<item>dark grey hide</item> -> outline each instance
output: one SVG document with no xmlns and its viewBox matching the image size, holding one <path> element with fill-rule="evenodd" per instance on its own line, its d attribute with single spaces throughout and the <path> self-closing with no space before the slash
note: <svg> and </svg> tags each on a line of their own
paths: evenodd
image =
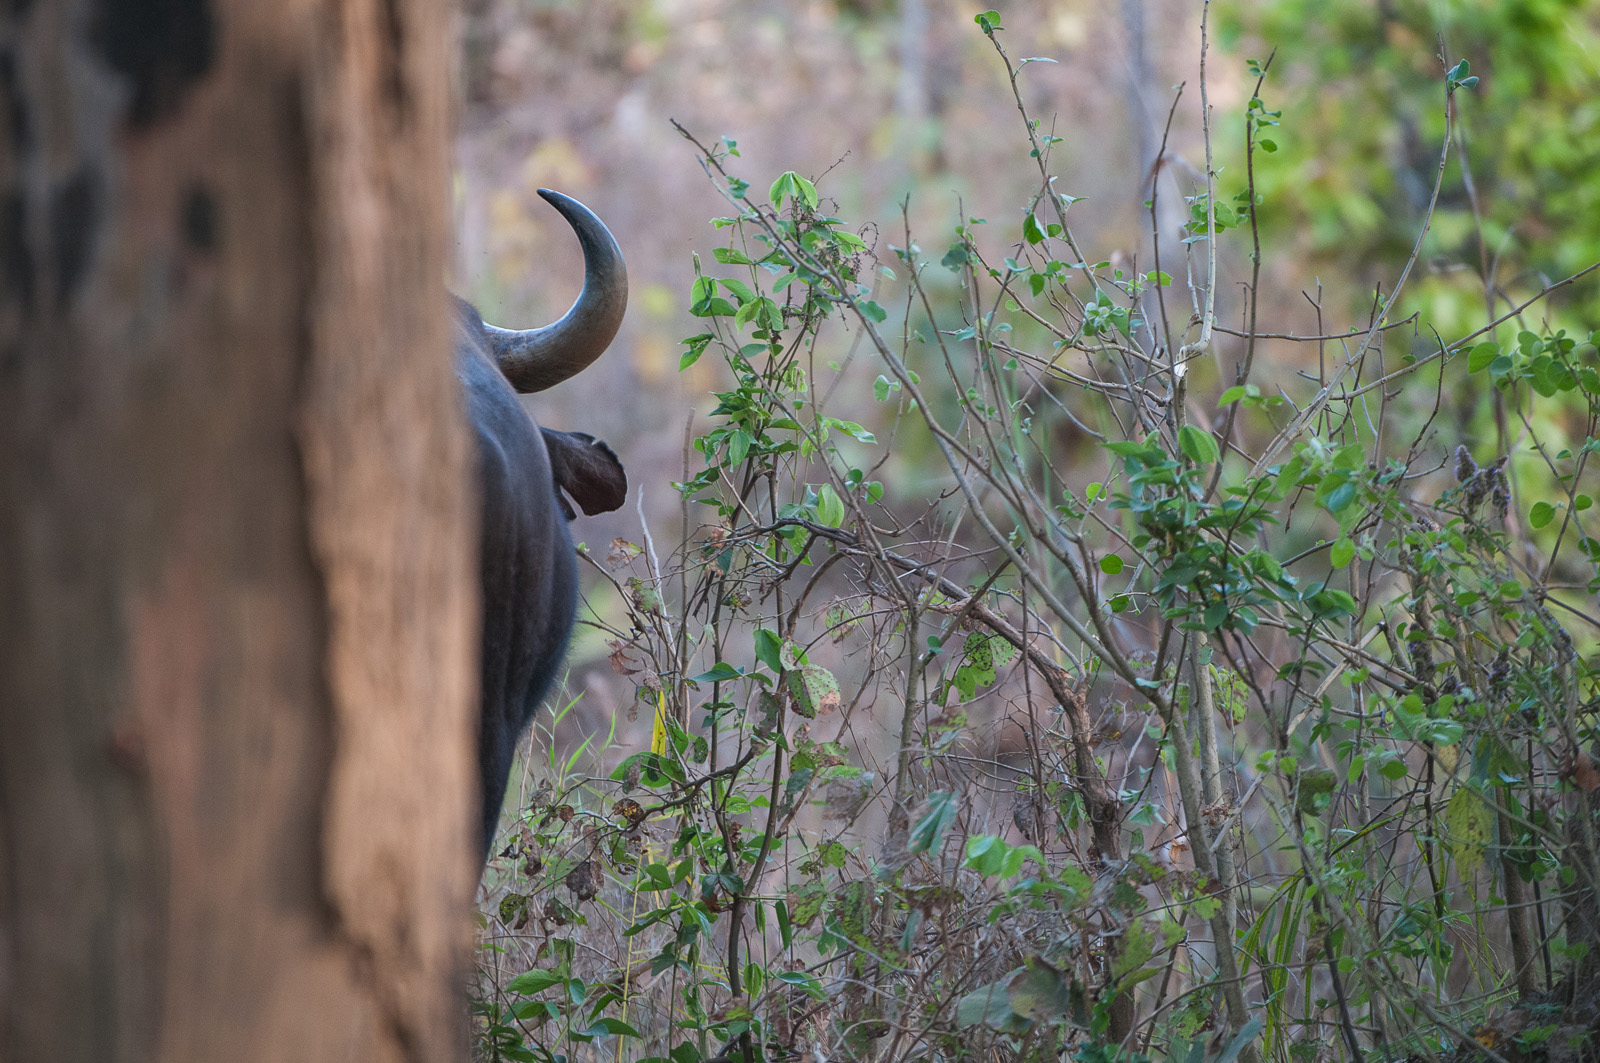
<svg viewBox="0 0 1600 1063">
<path fill-rule="evenodd" d="M 487 860 L 517 745 L 562 666 L 577 607 L 577 564 L 567 522 L 575 516 L 564 491 L 586 515 L 616 509 L 626 500 L 626 478 L 618 459 L 605 444 L 583 433 L 556 432 L 536 426 L 517 397 L 517 391 L 541 390 L 580 370 L 603 351 L 619 326 L 626 300 L 626 273 L 614 241 L 598 219 L 573 199 L 540 190 L 577 230 L 585 252 L 586 278 L 583 295 L 565 317 L 544 329 L 515 332 L 487 326 L 473 307 L 456 298 L 456 363 L 477 445 L 482 497 L 481 559 L 482 608 L 481 715 L 479 752 L 482 810 L 480 852 Z"/>
</svg>

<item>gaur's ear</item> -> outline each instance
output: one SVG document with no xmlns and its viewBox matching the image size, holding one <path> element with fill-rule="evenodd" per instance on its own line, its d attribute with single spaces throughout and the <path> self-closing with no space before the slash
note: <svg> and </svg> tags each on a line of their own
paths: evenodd
<svg viewBox="0 0 1600 1063">
<path fill-rule="evenodd" d="M 616 456 L 606 444 L 585 433 L 569 433 L 540 428 L 550 457 L 555 484 L 576 502 L 585 514 L 592 515 L 620 508 L 626 500 L 627 484 L 625 472 Z M 562 504 L 569 520 L 576 516 L 563 497 Z"/>
</svg>

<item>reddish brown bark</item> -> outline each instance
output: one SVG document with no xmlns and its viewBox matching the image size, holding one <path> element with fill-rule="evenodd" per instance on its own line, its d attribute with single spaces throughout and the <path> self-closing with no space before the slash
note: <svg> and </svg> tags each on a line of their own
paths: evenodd
<svg viewBox="0 0 1600 1063">
<path fill-rule="evenodd" d="M 473 556 L 468 441 L 458 414 L 442 279 L 446 260 L 447 10 L 435 0 L 293 0 L 282 4 L 40 0 L 9 5 L 0 37 L 0 1060 L 441 1060 L 465 1055 L 458 980 L 467 959 L 472 853 Z"/>
</svg>

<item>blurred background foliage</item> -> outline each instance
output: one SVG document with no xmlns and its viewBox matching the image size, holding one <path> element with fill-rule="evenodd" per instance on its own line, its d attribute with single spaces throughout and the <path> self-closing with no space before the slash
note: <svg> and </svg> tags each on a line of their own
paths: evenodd
<svg viewBox="0 0 1600 1063">
<path fill-rule="evenodd" d="M 1301 277 L 1311 270 L 1360 280 L 1369 292 L 1409 253 L 1422 222 L 1435 180 L 1445 123 L 1441 72 L 1465 58 L 1481 83 L 1456 118 L 1456 134 L 1430 235 L 1423 249 L 1428 270 L 1409 298 L 1447 332 L 1482 318 L 1491 288 L 1499 311 L 1600 258 L 1600 84 L 1596 5 L 1578 0 L 1526 0 L 1370 3 L 1359 0 L 1272 0 L 1268 2 L 1219 5 L 1221 41 L 1229 51 L 1262 56 L 1276 50 L 1274 94 L 1286 112 L 1277 151 L 1258 164 L 1263 222 L 1279 235 L 1299 233 L 1299 240 L 1274 246 L 1273 255 Z M 1586 282 L 1578 304 L 1592 311 L 1600 286 Z"/>
<path fill-rule="evenodd" d="M 853 430 L 836 432 L 836 448 L 785 457 L 770 498 L 786 492 L 794 513 L 838 508 L 840 496 L 875 479 L 896 526 L 917 529 L 919 558 L 952 573 L 950 593 L 991 571 L 995 544 L 975 531 L 949 469 L 919 417 L 846 315 L 817 313 L 815 345 L 798 344 L 772 380 L 742 364 L 737 345 L 680 369 L 684 338 L 706 332 L 715 283 L 691 295 L 698 270 L 723 280 L 724 294 L 753 306 L 727 283 L 731 239 L 709 221 L 733 211 L 704 173 L 699 154 L 674 128 L 674 121 L 707 144 L 737 143 L 738 157 L 725 159 L 756 198 L 785 170 L 815 182 L 817 215 L 848 219 L 848 235 L 860 236 L 860 278 L 880 317 L 870 316 L 920 358 L 923 372 L 939 375 L 922 409 L 972 432 L 972 419 L 1040 410 L 1037 436 L 1008 442 L 1049 470 L 1041 498 L 1104 502 L 1104 483 L 1113 483 L 1120 465 L 1092 434 L 1113 439 L 1130 477 L 1139 463 L 1167 476 L 1171 469 L 1113 408 L 1066 372 L 988 410 L 935 367 L 936 328 L 952 348 L 977 355 L 974 262 L 1028 261 L 1048 241 L 1023 224 L 1041 188 L 1005 69 L 972 21 L 980 7 L 946 0 L 467 0 L 463 10 L 455 288 L 480 306 L 489 321 L 519 328 L 555 318 L 574 296 L 581 276 L 578 251 L 563 225 L 535 196 L 540 186 L 556 187 L 586 201 L 612 226 L 630 262 L 631 313 L 611 353 L 557 392 L 530 400 L 542 424 L 604 437 L 624 459 L 638 506 L 574 526 L 617 583 L 594 587 L 594 617 L 614 631 L 639 635 L 675 617 L 684 625 L 658 641 L 672 653 L 646 661 L 640 645 L 579 627 L 565 711 L 542 717 L 531 771 L 507 813 L 532 805 L 515 858 L 587 904 L 599 879 L 587 857 L 572 866 L 539 863 L 563 845 L 598 853 L 600 830 L 571 841 L 604 805 L 576 809 L 549 796 L 581 775 L 604 775 L 626 754 L 665 742 L 650 732 L 671 698 L 678 698 L 683 743 L 711 751 L 678 686 L 735 681 L 682 649 L 711 629 L 671 585 L 683 570 L 726 571 L 742 520 L 730 507 L 685 506 L 675 481 L 711 492 L 753 459 L 748 438 L 733 452 L 735 406 L 823 405 Z M 1253 165 L 1261 228 L 1259 318 L 1265 332 L 1253 345 L 1252 396 L 1219 402 L 1245 358 L 1253 262 L 1250 224 L 1231 226 L 1218 238 L 1214 356 L 1190 363 L 1187 433 L 1230 437 L 1249 464 L 1327 375 L 1360 348 L 1352 381 L 1369 386 L 1600 259 L 1600 216 L 1595 213 L 1600 2 L 1217 1 L 1206 71 L 1221 206 L 1240 203 L 1246 188 L 1245 117 L 1261 68 L 1271 62 L 1258 114 Z M 1259 531 L 1257 547 L 1318 587 L 1365 571 L 1360 612 L 1347 621 L 1349 646 L 1410 664 L 1420 676 L 1435 668 L 1428 651 L 1429 609 L 1493 609 L 1498 639 L 1532 661 L 1512 678 L 1510 650 L 1473 666 L 1528 705 L 1548 697 L 1564 664 L 1546 666 L 1543 620 L 1525 624 L 1524 587 L 1550 591 L 1562 609 L 1592 602 L 1592 552 L 1556 558 L 1566 518 L 1593 506 L 1589 495 L 1572 497 L 1592 447 L 1599 389 L 1528 386 L 1542 351 L 1591 362 L 1599 305 L 1595 274 L 1503 324 L 1488 337 L 1499 346 L 1407 377 L 1409 389 L 1347 392 L 1342 417 L 1322 417 L 1288 477 L 1305 515 Z M 1273 1011 L 1270 1058 L 1315 1063 L 1332 1055 L 1328 982 L 1312 968 L 1337 962 L 1321 899 L 1298 895 L 1305 866 L 1369 893 L 1358 899 L 1373 922 L 1365 961 L 1427 969 L 1430 990 L 1465 1001 L 1459 1033 L 1505 997 L 1498 907 L 1522 908 L 1517 898 L 1474 893 L 1491 826 L 1481 797 L 1455 800 L 1444 834 L 1457 836 L 1460 891 L 1455 909 L 1434 874 L 1434 746 L 1453 748 L 1415 730 L 1409 700 L 1388 716 L 1396 734 L 1372 736 L 1363 729 L 1388 710 L 1351 680 L 1355 724 L 1315 722 L 1314 734 L 1290 736 L 1307 711 L 1276 735 L 1246 714 L 1241 691 L 1220 756 L 1242 806 L 1236 811 L 1246 872 L 1239 887 L 1252 933 L 1242 953 L 1260 956 L 1269 936 L 1273 962 L 1258 969 Z M 1122 337 L 1157 352 L 1167 339 L 1151 323 L 1170 315 L 1176 346 L 1193 338 L 1190 281 L 1201 283 L 1207 245 L 1183 253 L 1195 197 L 1206 189 L 1199 85 L 1201 3 L 1133 0 L 1012 3 L 1003 7 L 1005 47 L 1014 61 L 1030 57 L 1016 84 L 1027 112 L 1056 140 L 1047 162 L 1053 191 L 1072 198 L 1073 253 L 1106 265 L 1084 270 L 1127 294 L 1093 304 L 1122 312 Z M 906 722 L 928 708 L 918 730 L 932 774 L 906 780 L 904 728 L 892 676 L 926 634 L 835 568 L 805 623 L 819 625 L 805 668 L 832 669 L 849 703 L 802 725 L 814 762 L 789 774 L 783 835 L 791 821 L 824 864 L 856 877 L 834 899 L 842 912 L 887 879 L 872 867 L 874 841 L 906 829 L 885 814 L 885 800 L 864 811 L 867 793 L 892 787 L 894 804 L 961 794 L 964 837 L 1039 841 L 1043 813 L 1015 780 L 1042 762 L 1039 709 L 1052 699 L 1015 677 L 980 692 L 996 675 L 991 649 L 964 640 L 962 651 L 991 654 L 989 665 L 957 664 L 951 650 L 930 639 L 927 667 L 937 670 L 940 653 L 954 676 L 926 705 L 906 698 Z M 1133 862 L 1149 872 L 1189 867 L 1171 786 L 1158 774 L 1159 729 L 1132 691 L 1113 677 L 1086 678 L 1096 760 L 1120 762 L 1122 774 L 1145 781 L 1120 797 Z M 996 302 L 984 343 L 999 342 L 1112 379 L 1105 352 L 1056 343 L 1043 318 L 1029 314 L 1057 296 L 1042 282 L 1023 307 Z M 1321 827 L 1300 822 L 1340 808 L 1341 822 L 1376 822 L 1367 803 L 1425 797 L 1421 828 L 1413 821 L 1401 833 L 1420 842 L 1383 855 L 1378 844 L 1324 849 Z M 1468 530 L 1490 494 L 1505 541 L 1472 540 L 1448 592 L 1427 566 L 1436 563 L 1440 525 L 1420 508 L 1464 500 Z M 1026 918 L 980 928 L 970 905 L 942 904 L 971 919 L 973 955 L 950 953 L 962 976 L 996 977 L 1031 946 Z M 706 609 L 768 609 L 768 595 L 787 578 L 804 579 L 791 625 L 825 566 L 749 576 L 748 594 L 698 599 Z M 501 893 L 499 922 L 519 933 L 532 919 L 545 935 L 579 918 L 565 901 L 534 905 L 534 893 Z M 1372 345 L 1332 337 L 1323 344 L 1280 335 L 1363 333 L 1415 248 L 1417 261 L 1400 305 L 1387 319 L 1399 324 Z M 585 948 L 612 948 L 625 1019 L 642 938 L 586 931 Z M 1500 841 L 1501 884 L 1534 881 L 1535 909 L 1554 865 Z M 1257 708 L 1284 707 L 1303 697 L 1292 655 L 1277 642 L 1261 658 L 1270 668 L 1248 674 L 1294 687 L 1280 704 L 1258 687 Z M 1134 630 L 1159 610 L 1134 608 L 1117 623 L 1126 626 L 1131 667 L 1157 669 L 1167 646 Z M 1477 81 L 1459 93 L 1448 127 L 1453 143 L 1441 178 L 1446 72 L 1465 59 Z M 1489 779 L 1491 754 L 1518 722 L 1480 719 L 1473 779 Z M 1213 1029 L 1216 1000 L 1194 995 L 1172 1027 L 1186 1038 Z M 1160 307 L 1128 282 L 1156 269 L 1152 225 L 1161 235 L 1159 267 L 1173 282 Z M 499 976 L 556 978 L 510 947 L 492 951 Z M 1330 663 L 1316 692 L 1324 708 L 1343 697 L 1348 675 L 1366 671 Z M 600 902 L 639 916 L 639 885 L 616 878 Z M 1453 696 L 1426 686 L 1395 690 L 1449 719 Z M 1523 780 L 1563 784 L 1578 771 L 1575 754 L 1553 769 L 1549 757 Z M 926 267 L 915 293 L 896 249 L 919 242 Z M 1088 570 L 1134 584 L 1113 544 Z M 1284 781 L 1287 800 L 1274 813 L 1247 779 Z M 630 827 L 677 806 L 611 807 Z M 821 892 L 817 858 L 781 870 Z M 814 781 L 832 776 L 822 811 L 802 807 Z M 722 912 L 721 885 L 703 883 L 700 912 Z M 1296 1000 L 1308 1010 L 1293 1043 L 1282 1037 Z M 1312 592 L 1306 607 L 1326 617 L 1349 610 Z M 1017 577 L 992 569 L 995 595 L 1016 594 Z M 1396 975 L 1368 980 L 1391 991 L 1422 982 Z M 1170 542 L 1194 530 L 1192 516 L 1171 520 Z M 1212 602 L 1230 625 L 1242 598 Z M 1487 380 L 1522 372 L 1521 384 L 1498 391 Z M 1592 654 L 1591 627 L 1579 626 L 1577 653 Z M 1374 583 L 1373 557 L 1399 545 Z M 916 823 L 945 823 L 934 806 L 917 812 Z M 1519 773 L 1493 761 L 1504 791 Z M 1437 181 L 1437 201 L 1425 239 L 1417 244 Z M 1368 1014 L 1381 1014 L 1385 993 L 1368 993 Z M 773 651 L 770 672 L 800 667 Z M 723 839 L 737 839 L 743 827 L 718 820 Z M 1198 576 L 1167 579 L 1187 596 Z M 582 964 L 568 954 L 561 961 L 562 979 Z M 1553 981 L 1550 955 L 1543 957 L 1544 983 Z M 1081 765 L 1058 773 L 1081 783 Z M 735 979 L 727 1007 L 742 1006 Z"/>
<path fill-rule="evenodd" d="M 993 262 L 1020 238 L 1021 208 L 1033 191 L 1029 169 L 1011 164 L 1023 136 L 1005 77 L 971 20 L 978 5 L 938 0 L 470 0 L 462 8 L 456 198 L 458 245 L 454 286 L 499 324 L 522 327 L 555 318 L 575 294 L 581 272 L 577 247 L 534 190 L 554 186 L 588 201 L 616 231 L 628 258 L 634 295 L 620 341 L 599 365 L 533 406 L 546 425 L 603 436 L 622 454 L 651 519 L 675 520 L 679 501 L 669 482 L 686 478 L 686 418 L 711 410 L 717 370 L 709 359 L 679 374 L 680 340 L 701 330 L 688 311 L 693 256 L 708 261 L 720 235 L 707 221 L 727 212 L 672 120 L 706 140 L 727 135 L 739 144 L 741 173 L 760 183 L 790 169 L 813 178 L 840 217 L 874 219 L 861 233 L 880 255 L 909 228 L 928 240 L 973 217 L 975 245 Z M 1462 106 L 1434 220 L 1396 320 L 1417 309 L 1448 334 L 1482 320 L 1491 297 L 1497 312 L 1600 257 L 1600 51 L 1600 4 L 1569 0 L 1232 0 L 1215 4 L 1209 90 L 1217 131 L 1220 203 L 1244 189 L 1243 108 L 1253 86 L 1246 62 L 1275 56 L 1265 104 L 1282 112 L 1273 151 L 1255 156 L 1264 230 L 1261 317 L 1300 334 L 1362 326 L 1409 253 L 1428 203 L 1444 131 L 1442 71 L 1464 57 L 1481 80 Z M 1062 143 L 1051 157 L 1056 190 L 1085 200 L 1072 214 L 1081 243 L 1121 266 L 1150 268 L 1149 199 L 1154 190 L 1178 307 L 1188 303 L 1183 269 L 1172 261 L 1187 217 L 1182 199 L 1204 189 L 1197 78 L 1200 5 L 1173 0 L 1034 0 L 1001 8 L 1013 54 L 1051 59 L 1024 71 L 1025 104 Z M 1220 244 L 1218 322 L 1241 327 L 1250 247 L 1236 230 Z M 888 474 L 907 496 L 937 494 L 940 465 L 924 439 L 897 445 Z M 574 693 L 588 693 L 601 717 L 629 694 L 605 669 L 594 638 L 576 652 Z M 1268 388 L 1316 365 L 1313 345 L 1260 341 L 1258 379 Z M 1471 445 L 1497 435 L 1487 390 L 1471 388 L 1444 400 Z M 1600 295 L 1593 275 L 1522 327 L 1589 317 Z M 632 507 L 579 528 L 594 543 L 637 534 L 640 512 Z M 941 327 L 962 327 L 956 275 L 930 279 Z M 1201 366 L 1195 387 L 1221 392 L 1242 354 L 1242 340 L 1220 339 L 1222 373 Z M 881 412 L 859 384 L 833 398 L 842 414 L 872 426 Z M 1431 350 L 1431 335 L 1393 336 L 1390 350 Z M 1094 450 L 1067 431 L 1056 447 L 1066 461 Z M 881 303 L 904 299 L 903 285 L 879 277 Z M 841 333 L 835 359 L 849 361 L 849 336 Z M 1268 427 L 1246 419 L 1246 437 Z"/>
<path fill-rule="evenodd" d="M 542 424 L 605 437 L 624 459 L 641 506 L 580 523 L 574 533 L 599 548 L 617 536 L 638 540 L 641 514 L 676 531 L 680 499 L 669 483 L 686 479 L 702 459 L 687 452 L 687 419 L 698 414 L 697 435 L 724 381 L 710 358 L 679 374 L 680 340 L 703 330 L 688 312 L 693 258 L 705 261 L 724 238 L 708 221 L 729 213 L 672 120 L 708 141 L 725 135 L 739 144 L 740 172 L 761 185 L 789 169 L 814 178 L 839 216 L 876 221 L 861 233 L 880 256 L 904 238 L 904 225 L 935 239 L 966 218 L 988 218 L 973 237 L 997 262 L 1017 239 L 1031 188 L 1029 170 L 1014 164 L 1027 145 L 1004 72 L 971 20 L 978 7 L 944 0 L 466 0 L 462 13 L 456 196 L 458 252 L 453 286 L 499 325 L 522 327 L 554 319 L 575 296 L 582 270 L 578 250 L 560 220 L 535 196 L 538 186 L 557 187 L 588 202 L 615 231 L 628 260 L 633 296 L 622 334 L 603 360 L 552 395 L 529 401 Z M 1176 83 L 1193 77 L 1199 9 L 1180 2 L 1103 4 L 1067 0 L 1013 5 L 1005 10 L 1008 39 L 1020 55 L 1055 59 L 1030 66 L 1024 83 L 1030 108 L 1073 146 L 1055 156 L 1058 187 L 1095 208 L 1077 219 L 1085 244 L 1130 261 L 1148 259 L 1148 182 Z M 633 691 L 606 666 L 603 639 L 580 628 L 569 689 L 581 699 L 571 720 L 600 727 Z M 1179 196 L 1203 187 L 1197 97 L 1191 88 L 1174 123 L 1165 215 L 1175 233 L 1184 216 Z M 886 474 L 909 498 L 938 496 L 942 466 L 927 437 L 919 435 L 897 446 Z M 832 398 L 841 415 L 880 427 L 884 413 L 865 386 L 879 370 L 861 357 L 863 378 Z M 1236 110 L 1247 94 L 1241 61 L 1214 64 L 1213 103 Z M 937 310 L 960 328 L 959 278 L 940 269 Z M 905 298 L 904 285 L 879 277 L 885 306 Z M 840 331 L 833 359 L 848 362 L 850 336 Z"/>
</svg>

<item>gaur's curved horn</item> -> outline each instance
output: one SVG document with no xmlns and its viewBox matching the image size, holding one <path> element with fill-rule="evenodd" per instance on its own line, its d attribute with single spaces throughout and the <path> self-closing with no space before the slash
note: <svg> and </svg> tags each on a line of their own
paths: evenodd
<svg viewBox="0 0 1600 1063">
<path fill-rule="evenodd" d="M 537 193 L 564 216 L 580 240 L 585 263 L 585 279 L 582 291 L 568 312 L 553 324 L 531 330 L 507 330 L 485 325 L 491 354 L 515 390 L 523 394 L 545 390 L 580 372 L 603 353 L 620 327 L 626 308 L 628 287 L 625 261 L 611 233 L 595 214 L 577 200 L 547 189 L 539 189 Z"/>
</svg>

